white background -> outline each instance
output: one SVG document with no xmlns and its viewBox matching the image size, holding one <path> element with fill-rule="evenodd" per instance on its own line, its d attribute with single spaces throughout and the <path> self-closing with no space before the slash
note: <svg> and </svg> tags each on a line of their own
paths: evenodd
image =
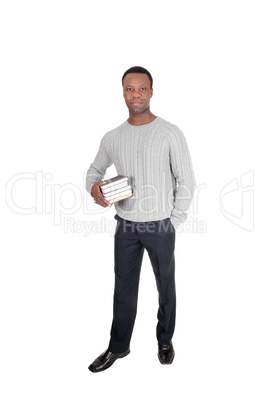
<svg viewBox="0 0 259 402">
<path fill-rule="evenodd" d="M 258 401 L 258 301 L 258 224 L 255 211 L 258 168 L 258 104 L 259 82 L 258 39 L 259 31 L 256 1 L 101 1 L 10 1 L 1 2 L 0 18 L 1 54 L 1 187 L 6 189 L 6 201 L 1 198 L 1 343 L 1 401 L 82 401 L 89 400 L 128 401 L 144 399 L 183 401 Z M 93 206 L 91 198 L 84 190 L 84 176 L 97 151 L 103 135 L 126 120 L 128 116 L 122 95 L 121 77 L 125 70 L 138 64 L 150 70 L 154 79 L 154 94 L 151 104 L 152 112 L 179 126 L 186 136 L 193 162 L 198 189 L 190 214 L 190 225 L 176 234 L 177 325 L 174 337 L 175 359 L 171 366 L 162 366 L 157 359 L 156 328 L 157 296 L 151 265 L 146 254 L 142 266 L 138 313 L 131 344 L 131 354 L 103 373 L 93 375 L 86 367 L 107 348 L 112 315 L 113 280 L 113 234 L 100 223 L 114 223 L 115 208 L 106 210 Z M 82 233 L 82 225 L 94 225 L 95 229 Z M 111 167 L 107 174 L 111 177 L 114 172 Z"/>
</svg>

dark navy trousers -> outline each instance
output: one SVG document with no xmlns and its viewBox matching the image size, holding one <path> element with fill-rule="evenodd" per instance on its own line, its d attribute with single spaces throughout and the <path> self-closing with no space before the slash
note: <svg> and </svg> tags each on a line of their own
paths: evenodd
<svg viewBox="0 0 259 402">
<path fill-rule="evenodd" d="M 162 345 L 169 344 L 174 333 L 176 312 L 175 269 L 174 251 L 175 243 L 175 230 L 169 218 L 157 221 L 141 222 L 136 222 L 125 220 L 116 215 L 114 216 L 117 221 L 114 246 L 114 261 L 115 280 L 113 314 L 113 319 L 110 336 L 109 350 L 114 353 L 123 353 L 129 348 L 137 311 L 137 304 L 140 273 L 144 250 L 147 250 L 154 272 L 159 297 L 158 320 L 156 331 L 157 340 Z"/>
</svg>

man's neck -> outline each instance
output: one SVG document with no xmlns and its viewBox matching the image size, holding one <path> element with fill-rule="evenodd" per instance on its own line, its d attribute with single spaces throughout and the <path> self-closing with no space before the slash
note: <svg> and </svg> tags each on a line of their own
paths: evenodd
<svg viewBox="0 0 259 402">
<path fill-rule="evenodd" d="M 140 114 L 132 114 L 131 112 L 128 121 L 128 123 L 135 126 L 144 125 L 149 123 L 153 121 L 157 116 L 153 115 L 150 111 L 148 113 Z"/>
</svg>

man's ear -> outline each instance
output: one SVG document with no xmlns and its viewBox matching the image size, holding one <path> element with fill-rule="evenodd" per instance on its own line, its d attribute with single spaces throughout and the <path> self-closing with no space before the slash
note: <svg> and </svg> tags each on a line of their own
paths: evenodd
<svg viewBox="0 0 259 402">
<path fill-rule="evenodd" d="M 153 95 L 153 88 L 151 88 L 151 99 Z"/>
</svg>

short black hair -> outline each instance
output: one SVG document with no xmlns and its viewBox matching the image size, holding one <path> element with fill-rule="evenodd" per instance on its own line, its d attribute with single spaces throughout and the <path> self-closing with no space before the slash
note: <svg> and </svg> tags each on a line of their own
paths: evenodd
<svg viewBox="0 0 259 402">
<path fill-rule="evenodd" d="M 138 66 L 136 66 L 129 68 L 123 75 L 122 80 L 122 84 L 123 86 L 123 81 L 126 75 L 132 73 L 140 73 L 145 74 L 149 77 L 150 81 L 150 89 L 152 89 L 153 85 L 153 79 L 149 71 L 142 67 Z"/>
</svg>

